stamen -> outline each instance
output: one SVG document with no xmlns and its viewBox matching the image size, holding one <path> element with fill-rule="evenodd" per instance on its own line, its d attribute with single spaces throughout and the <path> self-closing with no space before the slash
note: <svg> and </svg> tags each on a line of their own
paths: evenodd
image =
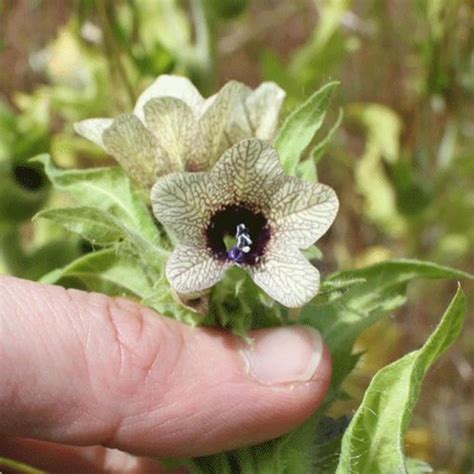
<svg viewBox="0 0 474 474">
<path fill-rule="evenodd" d="M 252 265 L 256 264 L 264 253 L 271 234 L 267 219 L 260 211 L 244 204 L 233 204 L 221 208 L 212 216 L 206 229 L 206 234 L 207 246 L 217 259 L 224 261 L 231 261 L 238 264 Z"/>
<path fill-rule="evenodd" d="M 237 241 L 235 245 L 231 249 L 228 253 L 228 256 L 237 263 L 242 263 L 245 259 L 245 254 L 248 254 L 251 250 L 251 246 L 253 242 L 250 236 L 249 230 L 245 224 L 242 223 L 237 225 L 236 232 L 235 236 Z"/>
</svg>

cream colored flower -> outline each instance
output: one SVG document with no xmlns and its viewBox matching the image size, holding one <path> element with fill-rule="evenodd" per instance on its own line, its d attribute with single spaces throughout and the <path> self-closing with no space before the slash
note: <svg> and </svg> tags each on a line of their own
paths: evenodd
<svg viewBox="0 0 474 474">
<path fill-rule="evenodd" d="M 152 189 L 151 196 L 154 214 L 163 225 L 179 242 L 167 264 L 166 272 L 173 289 L 184 294 L 204 290 L 217 283 L 229 267 L 237 265 L 247 270 L 255 283 L 274 299 L 289 307 L 303 306 L 319 291 L 319 271 L 309 263 L 299 250 L 309 247 L 325 233 L 335 218 L 338 208 L 338 200 L 334 191 L 324 184 L 304 182 L 284 174 L 277 152 L 267 143 L 258 139 L 246 139 L 226 151 L 210 172 L 187 173 L 179 172 L 160 177 Z"/>
<path fill-rule="evenodd" d="M 278 116 L 285 94 L 275 83 L 266 82 L 253 91 L 239 82 L 229 82 L 214 96 L 204 99 L 188 79 L 178 76 L 162 75 L 140 96 L 132 114 L 123 114 L 114 119 L 100 118 L 85 120 L 75 124 L 76 132 L 94 142 L 114 157 L 132 178 L 145 187 L 151 187 L 159 176 L 175 171 L 199 171 L 209 169 L 226 149 L 244 138 L 256 137 L 267 140 L 273 139 L 278 122 Z"/>
</svg>

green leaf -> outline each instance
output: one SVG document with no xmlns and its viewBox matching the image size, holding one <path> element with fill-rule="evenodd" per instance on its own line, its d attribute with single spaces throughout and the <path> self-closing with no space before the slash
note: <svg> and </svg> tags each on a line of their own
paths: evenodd
<svg viewBox="0 0 474 474">
<path fill-rule="evenodd" d="M 330 99 L 335 89 L 339 84 L 336 80 L 325 85 L 316 92 L 306 101 L 288 116 L 278 133 L 275 142 L 275 146 L 280 156 L 283 167 L 286 173 L 295 176 L 298 165 L 305 150 L 311 143 L 316 133 L 320 128 L 323 122 Z"/>
<path fill-rule="evenodd" d="M 297 429 L 287 435 L 271 441 L 262 444 L 247 448 L 240 449 L 229 454 L 234 457 L 237 467 L 234 471 L 244 474 L 305 474 L 313 472 L 313 451 L 316 426 L 315 417 L 313 417 Z"/>
<path fill-rule="evenodd" d="M 296 174 L 297 177 L 305 181 L 310 182 L 317 182 L 317 171 L 315 162 L 311 159 L 306 159 L 298 164 Z"/>
<path fill-rule="evenodd" d="M 344 114 L 342 109 L 340 109 L 336 121 L 326 135 L 323 140 L 320 141 L 313 149 L 310 154 L 310 158 L 316 165 L 322 157 L 328 146 L 332 140 L 342 121 Z"/>
<path fill-rule="evenodd" d="M 71 232 L 76 233 L 95 245 L 110 245 L 126 237 L 126 233 L 120 223 L 111 215 L 96 208 L 88 207 L 78 207 L 76 208 L 68 208 L 50 209 L 39 212 L 33 219 L 46 218 L 64 227 Z"/>
<path fill-rule="evenodd" d="M 0 469 L 7 468 L 8 472 L 12 471 L 21 474 L 47 474 L 47 472 L 37 468 L 25 463 L 8 458 L 0 457 Z"/>
<path fill-rule="evenodd" d="M 43 164 L 46 173 L 56 189 L 66 192 L 72 195 L 80 205 L 95 208 L 109 213 L 130 228 L 152 242 L 159 242 L 159 233 L 147 208 L 132 186 L 130 181 L 121 169 L 117 167 L 99 168 L 80 170 L 62 170 L 55 167 L 49 155 L 43 154 L 32 159 Z"/>
<path fill-rule="evenodd" d="M 344 114 L 343 113 L 342 109 L 340 109 L 338 116 L 334 124 L 328 132 L 324 139 L 317 143 L 311 151 L 308 159 L 305 160 L 299 163 L 297 169 L 297 176 L 307 181 L 312 182 L 317 181 L 317 165 L 321 159 L 333 137 L 340 125 Z"/>
<path fill-rule="evenodd" d="M 161 275 L 166 260 L 169 256 L 169 252 L 157 244 L 149 241 L 107 212 L 96 208 L 88 207 L 79 207 L 75 208 L 69 208 L 51 209 L 40 212 L 35 218 L 46 218 L 81 236 L 95 245 L 113 245 L 119 242 L 122 250 L 126 250 L 138 257 L 139 265 L 157 278 Z"/>
<path fill-rule="evenodd" d="M 324 282 L 323 290 L 331 291 L 331 284 L 340 290 L 328 298 L 319 296 L 302 310 L 300 322 L 314 326 L 322 333 L 331 350 L 334 370 L 333 377 L 332 396 L 336 396 L 340 384 L 352 368 L 351 356 L 353 344 L 361 332 L 402 305 L 406 302 L 406 286 L 410 281 L 421 278 L 432 279 L 474 279 L 473 275 L 447 267 L 428 262 L 404 259 L 387 261 L 361 269 L 344 271 L 335 273 Z M 345 289 L 344 282 L 348 285 Z"/>
<path fill-rule="evenodd" d="M 397 473 L 408 473 L 407 466 L 403 451 L 403 437 L 408 427 L 414 406 L 419 396 L 422 381 L 428 370 L 436 361 L 454 342 L 462 329 L 466 308 L 466 298 L 459 287 L 456 294 L 435 331 L 422 348 L 407 355 L 379 371 L 375 376 L 366 392 L 363 400 L 343 438 L 340 458 L 337 473 L 362 473 L 373 474 L 390 472 Z"/>
<path fill-rule="evenodd" d="M 137 263 L 136 259 L 124 252 L 118 252 L 112 248 L 88 254 L 76 260 L 62 269 L 53 271 L 42 278 L 40 282 L 54 284 L 68 282 L 67 286 L 76 286 L 68 283 L 77 282 L 88 290 L 99 292 L 114 296 L 130 296 L 138 298 L 140 301 L 148 296 L 152 291 L 152 284 L 147 277 L 146 273 Z"/>
</svg>

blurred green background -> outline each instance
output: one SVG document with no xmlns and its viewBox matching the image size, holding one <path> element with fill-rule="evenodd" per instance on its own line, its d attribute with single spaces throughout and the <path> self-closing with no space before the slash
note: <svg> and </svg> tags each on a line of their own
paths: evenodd
<svg viewBox="0 0 474 474">
<path fill-rule="evenodd" d="M 112 162 L 100 150 L 73 133 L 73 121 L 98 116 L 112 116 L 131 109 L 138 94 L 160 73 L 188 75 L 205 95 L 209 95 L 227 80 L 236 79 L 253 86 L 271 79 L 287 90 L 286 112 L 331 78 L 342 81 L 330 110 L 327 129 L 336 121 L 341 108 L 344 118 L 317 170 L 321 180 L 337 189 L 342 210 L 329 234 L 320 242 L 325 255 L 321 269 L 323 276 L 337 269 L 359 267 L 393 257 L 416 257 L 474 272 L 474 4 L 468 0 L 190 0 L 184 3 L 176 0 L 47 0 L 3 0 L 0 9 L 0 272 L 34 279 L 90 250 L 90 246 L 44 220 L 31 223 L 31 217 L 42 207 L 65 203 L 65 197 L 52 192 L 41 170 L 27 159 L 43 152 L 50 152 L 58 165 L 66 167 L 101 166 Z M 469 317 L 462 338 L 427 379 L 406 443 L 408 454 L 453 472 L 474 472 L 474 321 Z M 431 282 L 410 286 L 409 304 L 390 319 L 365 332 L 358 345 L 367 352 L 345 386 L 352 398 L 333 409 L 336 416 L 354 410 L 374 372 L 390 361 L 422 344 L 453 293 L 453 284 Z M 464 284 L 469 298 L 474 297 L 474 284 Z"/>
</svg>

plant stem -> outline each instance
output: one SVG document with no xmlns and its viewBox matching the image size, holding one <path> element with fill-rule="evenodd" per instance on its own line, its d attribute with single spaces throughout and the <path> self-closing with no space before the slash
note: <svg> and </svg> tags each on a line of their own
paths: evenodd
<svg viewBox="0 0 474 474">
<path fill-rule="evenodd" d="M 25 474 L 48 474 L 44 471 L 24 463 L 7 458 L 0 457 L 0 469 L 4 468 L 11 469 L 17 472 Z"/>
</svg>

